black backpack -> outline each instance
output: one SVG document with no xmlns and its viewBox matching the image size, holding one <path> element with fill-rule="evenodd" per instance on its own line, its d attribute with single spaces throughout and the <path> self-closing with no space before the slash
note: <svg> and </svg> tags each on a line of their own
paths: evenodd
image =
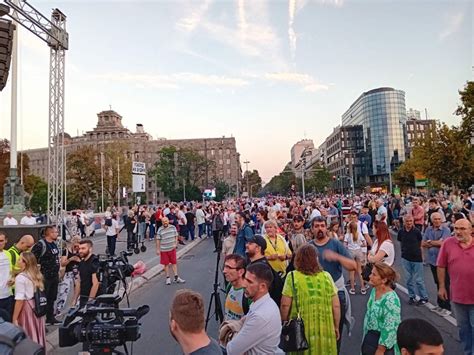
<svg viewBox="0 0 474 355">
<path fill-rule="evenodd" d="M 112 218 L 106 218 L 105 221 L 105 225 L 109 227 L 113 226 L 112 225 Z"/>
</svg>

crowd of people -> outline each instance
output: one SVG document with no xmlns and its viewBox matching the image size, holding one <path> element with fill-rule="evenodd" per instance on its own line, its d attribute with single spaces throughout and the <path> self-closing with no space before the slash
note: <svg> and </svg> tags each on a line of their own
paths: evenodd
<svg viewBox="0 0 474 355">
<path fill-rule="evenodd" d="M 186 320 L 186 309 L 193 306 L 199 315 L 203 304 L 200 296 L 190 291 L 177 295 L 172 307 L 170 329 L 177 339 L 184 339 L 183 352 L 192 348 L 185 334 L 195 334 L 201 345 L 230 354 L 272 354 L 278 352 L 282 324 L 297 317 L 303 318 L 308 346 L 305 354 L 339 354 L 342 340 L 351 332 L 354 322 L 351 310 L 351 297 L 357 293 L 368 294 L 361 349 L 374 349 L 373 354 L 415 354 L 411 349 L 425 345 L 443 348 L 434 331 L 417 343 L 402 325 L 401 313 L 402 303 L 395 290 L 399 271 L 404 273 L 409 299 L 406 306 L 423 306 L 428 302 L 427 283 L 435 283 L 438 290 L 437 306 L 432 311 L 443 317 L 455 315 L 460 332 L 460 337 L 465 354 L 474 354 L 474 288 L 465 286 L 474 283 L 474 277 L 469 268 L 474 258 L 472 243 L 473 201 L 470 195 L 439 193 L 429 197 L 421 195 L 400 195 L 317 196 L 305 201 L 296 196 L 228 200 L 218 203 L 213 201 L 174 203 L 152 206 L 134 206 L 126 210 L 110 208 L 106 211 L 102 225 L 106 235 L 108 255 L 115 255 L 116 241 L 122 230 L 126 230 L 128 250 L 145 241 L 154 242 L 165 271 L 165 284 L 175 283 L 186 282 L 178 275 L 176 248 L 196 238 L 212 238 L 215 252 L 223 252 L 223 272 L 226 282 L 224 307 L 225 321 L 220 329 L 219 345 L 204 334 L 200 323 L 190 324 Z M 93 241 L 86 238 L 87 221 L 81 211 L 73 211 L 68 219 L 69 238 L 66 247 L 58 248 L 58 230 L 54 227 L 46 227 L 44 238 L 36 241 L 28 234 L 6 251 L 7 236 L 0 233 L 0 306 L 1 316 L 23 327 L 30 338 L 45 345 L 45 324 L 57 324 L 60 313 L 72 305 L 84 305 L 102 291 L 97 275 L 99 266 L 97 257 L 93 252 Z M 44 317 L 35 313 L 35 294 L 40 289 L 48 300 Z M 425 278 L 424 266 L 431 268 L 432 279 Z M 401 270 L 394 269 L 395 258 L 401 258 Z M 396 255 L 396 243 L 400 243 L 401 255 Z M 409 321 L 407 327 L 415 327 L 418 323 Z"/>
</svg>

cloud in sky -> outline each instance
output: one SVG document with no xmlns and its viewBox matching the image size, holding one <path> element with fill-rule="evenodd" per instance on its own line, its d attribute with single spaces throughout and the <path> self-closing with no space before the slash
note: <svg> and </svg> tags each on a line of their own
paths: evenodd
<svg viewBox="0 0 474 355">
<path fill-rule="evenodd" d="M 176 23 L 176 27 L 186 32 L 193 32 L 200 24 L 208 11 L 211 4 L 212 0 L 205 0 L 205 1 L 191 9 L 187 16 L 182 18 Z M 192 4 L 196 4 L 195 2 L 191 2 Z"/>
<path fill-rule="evenodd" d="M 439 39 L 442 41 L 444 40 L 455 33 L 459 30 L 463 22 L 464 18 L 464 13 L 460 11 L 461 12 L 446 15 L 445 24 L 445 25 L 442 31 L 439 35 Z"/>
<path fill-rule="evenodd" d="M 293 60 L 295 59 L 296 47 L 296 35 L 295 31 L 293 27 L 295 14 L 296 12 L 297 1 L 295 0 L 289 0 L 289 21 L 288 28 L 289 44 L 290 48 L 291 56 Z"/>
<path fill-rule="evenodd" d="M 141 88 L 174 89 L 179 89 L 182 85 L 186 84 L 206 86 L 225 87 L 242 87 L 248 85 L 248 81 L 240 78 L 226 76 L 210 75 L 206 75 L 195 73 L 184 72 L 169 75 L 149 74 L 113 73 L 96 75 L 95 78 L 109 81 L 133 84 Z"/>
<path fill-rule="evenodd" d="M 307 74 L 294 72 L 278 72 L 274 73 L 269 73 L 265 74 L 264 78 L 269 81 L 280 82 L 301 85 L 304 91 L 313 92 L 324 90 L 328 90 L 329 86 L 321 83 L 311 76 Z"/>
</svg>

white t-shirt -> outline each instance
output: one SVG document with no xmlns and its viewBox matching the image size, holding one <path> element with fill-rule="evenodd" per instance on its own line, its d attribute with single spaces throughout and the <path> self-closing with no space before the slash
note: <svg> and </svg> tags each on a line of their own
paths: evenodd
<svg viewBox="0 0 474 355">
<path fill-rule="evenodd" d="M 21 273 L 16 276 L 15 281 L 15 300 L 28 300 L 33 299 L 34 295 L 34 286 L 33 282 L 23 273 Z"/>
<path fill-rule="evenodd" d="M 369 233 L 368 230 L 368 228 L 366 224 L 362 222 L 358 221 L 357 224 L 358 232 L 361 237 L 365 239 L 364 235 Z M 367 253 L 367 246 L 363 246 L 365 247 L 362 247 L 362 252 Z"/>
<path fill-rule="evenodd" d="M 113 218 L 112 219 L 112 225 L 110 226 L 106 226 L 106 236 L 115 236 L 117 233 L 117 229 L 119 229 L 119 224 L 117 220 Z"/>
<path fill-rule="evenodd" d="M 196 212 L 196 218 L 198 226 L 200 224 L 206 223 L 205 222 L 205 215 L 202 209 L 197 209 Z"/>
<path fill-rule="evenodd" d="M 5 217 L 3 221 L 3 225 L 5 226 L 14 225 L 18 225 L 18 221 L 13 217 Z"/>
<path fill-rule="evenodd" d="M 316 207 L 311 213 L 309 220 L 312 220 L 313 218 L 321 216 L 321 213 L 320 212 Z"/>
<path fill-rule="evenodd" d="M 10 260 L 6 254 L 6 251 L 2 251 L 1 253 L 0 251 L 0 300 L 8 297 L 11 296 L 10 288 L 6 285 L 10 277 Z"/>
<path fill-rule="evenodd" d="M 183 211 L 179 210 L 177 214 L 178 222 L 179 225 L 185 225 L 187 224 L 187 220 L 185 215 Z"/>
<path fill-rule="evenodd" d="M 352 234 L 348 233 L 345 235 L 344 242 L 348 244 L 347 245 L 348 250 L 352 251 L 361 250 L 363 245 L 365 245 L 365 238 L 359 233 L 358 232 L 358 237 L 356 241 L 354 242 Z"/>
<path fill-rule="evenodd" d="M 36 218 L 32 217 L 33 216 L 27 217 L 29 216 L 23 216 L 20 222 L 21 225 L 35 225 L 36 223 Z"/>
<path fill-rule="evenodd" d="M 384 251 L 387 256 L 383 259 L 382 258 L 382 262 L 386 263 L 387 265 L 392 266 L 394 262 L 395 256 L 395 251 L 394 246 L 392 242 L 388 240 L 387 240 L 382 243 L 382 244 L 379 249 L 380 250 Z M 375 255 L 378 247 L 378 242 L 377 238 L 374 242 L 370 251 L 370 253 L 373 257 Z"/>
</svg>

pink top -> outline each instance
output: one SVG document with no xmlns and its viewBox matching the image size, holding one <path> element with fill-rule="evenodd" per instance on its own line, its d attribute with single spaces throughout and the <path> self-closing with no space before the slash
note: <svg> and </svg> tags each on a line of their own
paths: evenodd
<svg viewBox="0 0 474 355">
<path fill-rule="evenodd" d="M 425 211 L 422 206 L 417 205 L 412 208 L 412 215 L 414 220 L 414 224 L 424 224 Z"/>
<path fill-rule="evenodd" d="M 447 268 L 447 272 L 449 273 L 450 281 L 451 300 L 456 303 L 474 305 L 474 288 L 467 285 L 474 285 L 474 274 L 472 271 L 472 265 L 474 265 L 474 242 L 468 248 L 464 249 L 461 247 L 459 241 L 454 237 L 445 240 L 440 250 L 437 261 L 437 266 L 440 267 Z"/>
</svg>

